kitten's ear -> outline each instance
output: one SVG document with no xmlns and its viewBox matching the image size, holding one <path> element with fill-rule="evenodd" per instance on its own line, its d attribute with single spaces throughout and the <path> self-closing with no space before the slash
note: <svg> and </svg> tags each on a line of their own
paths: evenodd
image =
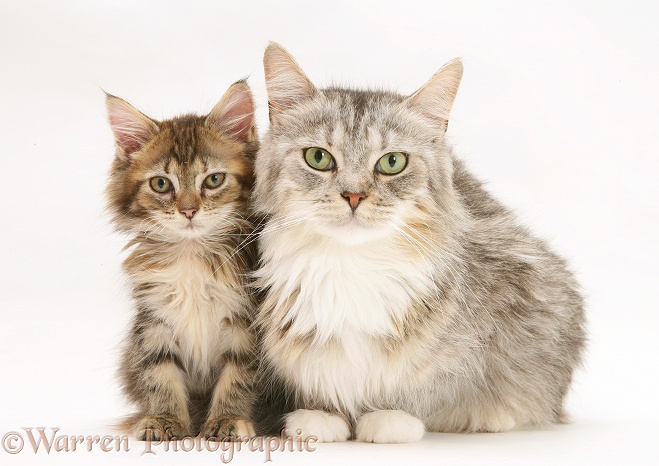
<svg viewBox="0 0 659 466">
<path fill-rule="evenodd" d="M 205 122 L 206 126 L 232 138 L 236 139 L 243 142 L 249 142 L 257 140 L 254 112 L 255 108 L 253 98 L 250 88 L 244 81 L 238 81 L 229 88 L 221 99 L 212 110 L 206 118 Z"/>
<path fill-rule="evenodd" d="M 154 136 L 158 133 L 159 129 L 157 122 L 156 122 L 140 112 L 126 101 L 106 93 L 106 104 L 109 120 L 115 139 L 117 146 L 128 156 L 139 150 Z"/>
<path fill-rule="evenodd" d="M 409 105 L 435 121 L 439 124 L 443 131 L 447 129 L 449 114 L 455 99 L 463 73 L 463 67 L 461 59 L 457 58 L 445 64 L 438 72 L 437 71 L 427 83 L 408 98 Z"/>
<path fill-rule="evenodd" d="M 314 94 L 315 88 L 289 52 L 279 44 L 271 42 L 264 53 L 264 65 L 266 85 L 268 97 L 270 121 L 274 123 L 279 115 L 294 106 L 302 100 L 309 98 Z"/>
</svg>

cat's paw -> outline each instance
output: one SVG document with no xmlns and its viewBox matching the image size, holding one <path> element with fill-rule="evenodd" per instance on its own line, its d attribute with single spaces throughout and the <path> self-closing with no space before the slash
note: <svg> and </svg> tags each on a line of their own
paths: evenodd
<svg viewBox="0 0 659 466">
<path fill-rule="evenodd" d="M 228 438 L 233 438 L 248 439 L 256 436 L 255 430 L 251 421 L 240 417 L 230 416 L 219 416 L 207 420 L 204 424 L 201 430 L 201 435 L 206 438 L 211 438 L 221 440 Z"/>
<path fill-rule="evenodd" d="M 499 409 L 495 410 L 491 410 L 484 414 L 479 412 L 480 416 L 473 416 L 475 420 L 470 430 L 477 432 L 488 432 L 492 433 L 501 432 L 505 432 L 513 429 L 517 423 L 515 419 L 507 412 L 503 409 Z"/>
<path fill-rule="evenodd" d="M 286 416 L 286 431 L 288 436 L 298 435 L 298 429 L 301 433 L 301 437 L 316 437 L 318 442 L 337 442 L 349 440 L 350 434 L 350 426 L 343 417 L 318 410 L 313 410 L 299 409 Z"/>
<path fill-rule="evenodd" d="M 425 427 L 422 421 L 415 417 L 403 411 L 397 410 L 380 410 L 367 413 L 360 417 L 356 426 L 356 439 L 363 442 L 384 443 L 402 443 L 415 442 L 421 440 L 425 432 Z"/>
<path fill-rule="evenodd" d="M 181 439 L 190 435 L 188 426 L 176 418 L 167 416 L 143 416 L 137 423 L 134 430 L 134 434 L 137 439 L 143 441 L 148 439 L 154 441 L 169 440 L 173 438 Z"/>
</svg>

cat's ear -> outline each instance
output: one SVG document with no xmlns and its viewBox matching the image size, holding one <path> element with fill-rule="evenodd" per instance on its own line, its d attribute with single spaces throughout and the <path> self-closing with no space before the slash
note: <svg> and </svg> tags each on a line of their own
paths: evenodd
<svg viewBox="0 0 659 466">
<path fill-rule="evenodd" d="M 264 64 L 265 78 L 268 97 L 270 121 L 274 123 L 280 114 L 293 107 L 301 101 L 311 97 L 315 93 L 315 88 L 289 52 L 279 44 L 271 42 L 264 53 Z"/>
<path fill-rule="evenodd" d="M 249 142 L 257 140 L 254 111 L 255 113 L 255 107 L 252 94 L 248 85 L 243 81 L 238 81 L 229 88 L 221 99 L 212 110 L 206 118 L 205 122 L 206 126 L 232 138 L 244 142 Z"/>
<path fill-rule="evenodd" d="M 457 58 L 445 64 L 438 72 L 437 71 L 427 83 L 408 98 L 408 104 L 439 124 L 442 130 L 446 131 L 451 108 L 454 102 L 463 73 L 463 67 L 461 59 Z"/>
<path fill-rule="evenodd" d="M 115 140 L 118 147 L 123 151 L 124 155 L 129 156 L 133 153 L 139 150 L 152 138 L 159 132 L 158 123 L 143 114 L 127 102 L 110 94 L 106 94 L 106 104 L 110 125 L 114 134 Z"/>
</svg>

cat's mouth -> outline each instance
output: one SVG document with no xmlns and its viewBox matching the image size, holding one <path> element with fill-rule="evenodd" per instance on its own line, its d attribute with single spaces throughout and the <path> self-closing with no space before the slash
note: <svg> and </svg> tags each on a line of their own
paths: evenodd
<svg viewBox="0 0 659 466">
<path fill-rule="evenodd" d="M 378 229 L 374 227 L 366 220 L 358 215 L 352 214 L 344 220 L 327 226 L 321 230 L 325 234 L 338 240 L 342 243 L 352 245 L 362 244 L 371 240 L 379 236 Z"/>
<path fill-rule="evenodd" d="M 199 226 L 199 222 L 194 222 L 194 224 L 191 220 L 189 223 L 184 226 L 183 230 L 185 234 L 192 235 L 198 234 L 202 233 L 202 228 L 200 224 Z"/>
<path fill-rule="evenodd" d="M 202 227 L 199 222 L 191 219 L 189 221 L 180 227 L 180 230 L 184 236 L 195 236 L 202 233 Z"/>
<path fill-rule="evenodd" d="M 348 219 L 346 223 L 344 223 L 343 227 L 351 230 L 360 229 L 367 229 L 368 225 L 361 219 L 354 214 L 356 213 L 352 213 L 350 217 Z"/>
</svg>

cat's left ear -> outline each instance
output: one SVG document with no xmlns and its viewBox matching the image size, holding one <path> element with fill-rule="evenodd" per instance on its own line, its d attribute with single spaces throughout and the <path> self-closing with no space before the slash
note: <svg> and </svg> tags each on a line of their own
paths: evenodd
<svg viewBox="0 0 659 466">
<path fill-rule="evenodd" d="M 446 64 L 436 73 L 432 77 L 427 83 L 408 98 L 408 105 L 412 108 L 416 109 L 431 119 L 437 122 L 442 130 L 446 131 L 451 108 L 454 102 L 463 73 L 463 66 L 460 59 L 456 58 Z"/>
<path fill-rule="evenodd" d="M 252 94 L 248 85 L 244 81 L 240 81 L 233 84 L 226 92 L 219 102 L 212 110 L 206 118 L 205 122 L 206 126 L 232 138 L 244 142 L 249 142 L 256 141 L 257 137 L 254 112 L 255 108 Z"/>
</svg>

